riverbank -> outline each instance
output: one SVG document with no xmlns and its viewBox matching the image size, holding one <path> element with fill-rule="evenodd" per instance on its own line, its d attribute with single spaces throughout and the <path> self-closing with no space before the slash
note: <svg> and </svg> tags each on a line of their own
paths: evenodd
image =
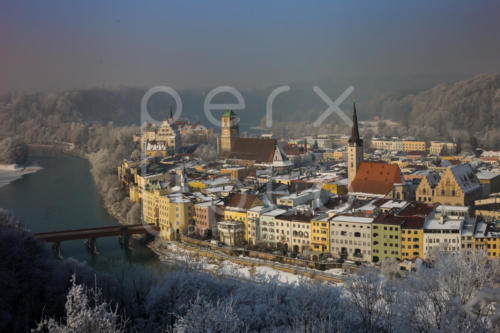
<svg viewBox="0 0 500 333">
<path fill-rule="evenodd" d="M 344 269 L 332 269 L 325 271 L 304 268 L 272 262 L 254 258 L 248 258 L 243 256 L 237 257 L 232 257 L 216 251 L 202 250 L 183 243 L 178 243 L 157 239 L 148 245 L 159 257 L 161 262 L 180 262 L 185 264 L 189 268 L 208 272 L 217 276 L 228 277 L 249 280 L 256 282 L 264 282 L 272 279 L 284 284 L 295 284 L 317 280 L 339 285 L 343 281 L 345 274 Z"/>
<path fill-rule="evenodd" d="M 0 164 L 0 188 L 24 176 L 24 175 L 36 172 L 43 168 L 35 164 L 25 166 L 21 166 L 14 164 L 7 165 L 3 164 Z"/>
</svg>

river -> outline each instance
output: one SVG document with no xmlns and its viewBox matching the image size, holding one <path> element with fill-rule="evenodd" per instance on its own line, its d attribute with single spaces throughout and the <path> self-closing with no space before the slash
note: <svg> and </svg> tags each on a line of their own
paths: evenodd
<svg viewBox="0 0 500 333">
<path fill-rule="evenodd" d="M 62 230 L 119 225 L 117 220 L 110 216 L 104 208 L 98 191 L 89 170 L 89 162 L 84 159 L 56 152 L 35 152 L 31 158 L 44 168 L 36 173 L 25 175 L 11 183 L 0 188 L 0 207 L 10 210 L 34 233 Z M 84 261 L 96 269 L 104 271 L 119 270 L 140 266 L 157 271 L 164 271 L 166 267 L 151 250 L 140 241 L 131 241 L 131 250 L 126 250 L 120 247 L 117 237 L 98 238 L 97 243 L 99 255 L 92 255 L 86 248 L 82 240 L 68 241 L 62 242 L 62 250 L 64 258 L 72 257 L 80 261 Z"/>
</svg>

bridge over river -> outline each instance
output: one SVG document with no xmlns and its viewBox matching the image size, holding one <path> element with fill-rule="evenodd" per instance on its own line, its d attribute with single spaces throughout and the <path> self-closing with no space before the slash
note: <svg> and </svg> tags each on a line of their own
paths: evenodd
<svg viewBox="0 0 500 333">
<path fill-rule="evenodd" d="M 129 236 L 135 234 L 137 235 L 150 233 L 151 231 L 158 232 L 159 228 L 155 226 L 146 224 L 135 224 L 133 225 L 104 227 L 83 229 L 68 230 L 38 233 L 34 234 L 36 238 L 42 241 L 52 243 L 53 250 L 58 258 L 62 258 L 62 252 L 60 243 L 63 241 L 77 240 L 81 239 L 84 240 L 89 249 L 95 254 L 98 254 L 96 238 L 118 236 L 120 242 L 124 247 L 128 247 Z"/>
</svg>

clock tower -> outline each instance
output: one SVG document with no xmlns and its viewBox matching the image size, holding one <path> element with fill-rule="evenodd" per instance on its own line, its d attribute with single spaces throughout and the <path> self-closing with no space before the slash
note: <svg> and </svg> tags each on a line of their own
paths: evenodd
<svg viewBox="0 0 500 333">
<path fill-rule="evenodd" d="M 227 110 L 223 115 L 221 119 L 221 135 L 219 145 L 219 153 L 230 152 L 233 145 L 235 139 L 239 137 L 239 119 L 236 115 L 232 110 Z"/>
</svg>

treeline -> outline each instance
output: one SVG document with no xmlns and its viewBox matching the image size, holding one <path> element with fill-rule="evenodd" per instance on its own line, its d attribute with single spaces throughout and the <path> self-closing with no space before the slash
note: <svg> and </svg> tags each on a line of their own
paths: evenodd
<svg viewBox="0 0 500 333">
<path fill-rule="evenodd" d="M 389 119 L 397 121 L 402 125 L 395 131 L 402 135 L 410 135 L 430 140 L 440 137 L 460 143 L 464 142 L 490 149 L 500 149 L 500 84 L 500 74 L 493 75 L 481 75 L 474 78 L 453 83 L 438 85 L 431 89 L 417 93 L 396 95 L 392 94 L 387 94 L 374 99 L 366 106 L 373 116 L 377 116 L 382 119 Z M 385 129 L 393 132 L 395 130 Z"/>
<path fill-rule="evenodd" d="M 4 258 L 0 263 L 1 284 L 0 303 L 0 332 L 24 332 L 37 326 L 39 332 L 76 332 L 81 331 L 106 332 L 290 332 L 500 332 L 500 317 L 498 307 L 500 301 L 499 276 L 499 262 L 477 254 L 470 256 L 447 255 L 439 257 L 430 267 L 423 266 L 405 278 L 398 278 L 396 272 L 385 266 L 383 272 L 367 268 L 349 279 L 341 286 L 305 282 L 294 286 L 283 285 L 274 280 L 261 284 L 216 277 L 209 274 L 186 270 L 154 276 L 143 271 L 128 271 L 123 274 L 109 275 L 95 271 L 72 260 L 57 260 L 17 221 L 8 212 L 0 211 L 0 255 Z"/>
<path fill-rule="evenodd" d="M 13 138 L 9 137 L 4 139 L 0 141 L 0 164 L 17 164 L 21 165 L 25 164 L 28 160 L 28 155 L 29 149 L 27 145 L 22 141 L 17 138 Z"/>
</svg>

